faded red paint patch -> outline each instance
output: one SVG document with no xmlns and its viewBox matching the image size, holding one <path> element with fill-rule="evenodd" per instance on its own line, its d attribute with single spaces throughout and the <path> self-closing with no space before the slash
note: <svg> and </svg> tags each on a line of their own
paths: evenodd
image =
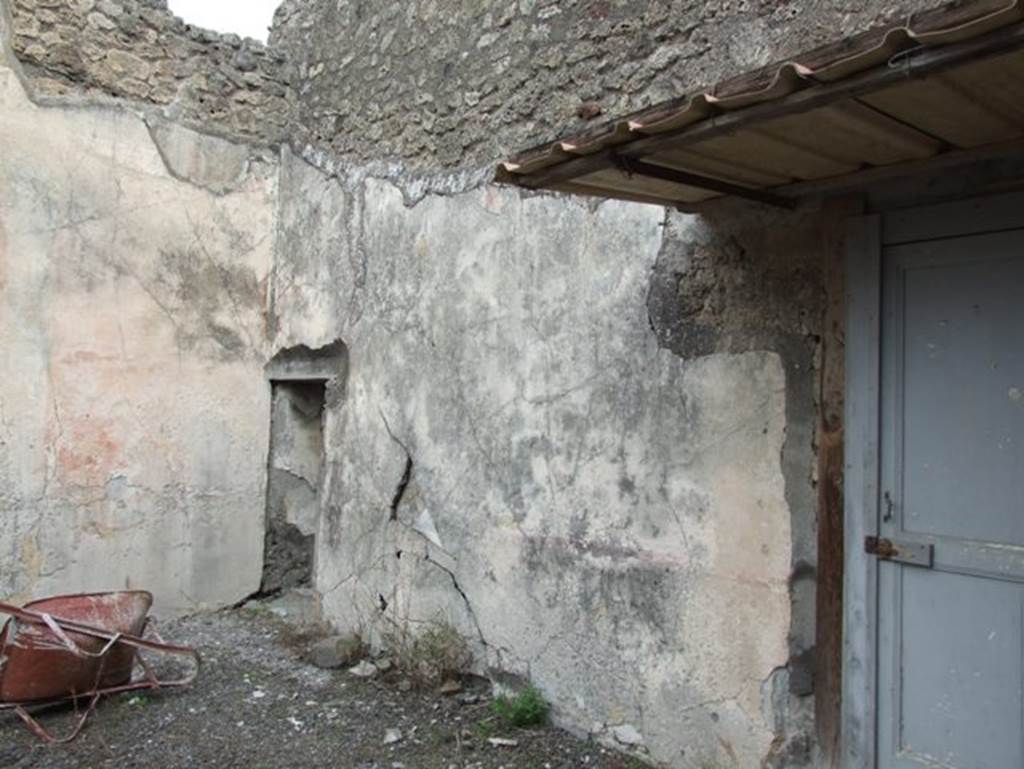
<svg viewBox="0 0 1024 769">
<path fill-rule="evenodd" d="M 122 447 L 112 434 L 112 425 L 97 418 L 86 416 L 65 424 L 56 456 L 56 478 L 63 485 L 96 486 L 104 484 L 111 476 L 115 467 L 120 464 Z"/>
</svg>

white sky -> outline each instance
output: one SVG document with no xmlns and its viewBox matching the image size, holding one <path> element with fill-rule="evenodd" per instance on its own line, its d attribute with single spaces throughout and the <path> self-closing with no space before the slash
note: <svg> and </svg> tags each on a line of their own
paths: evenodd
<svg viewBox="0 0 1024 769">
<path fill-rule="evenodd" d="M 234 33 L 244 37 L 251 37 L 265 42 L 267 37 L 267 29 L 271 24 L 274 11 L 282 0 L 169 0 L 169 8 L 176 15 L 182 18 L 188 23 L 219 32 Z"/>
</svg>

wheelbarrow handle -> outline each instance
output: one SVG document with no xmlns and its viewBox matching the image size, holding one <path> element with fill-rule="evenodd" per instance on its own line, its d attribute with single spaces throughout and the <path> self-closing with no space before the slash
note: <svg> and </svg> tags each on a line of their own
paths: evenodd
<svg viewBox="0 0 1024 769">
<path fill-rule="evenodd" d="M 138 650 L 145 650 L 157 653 L 191 657 L 193 664 L 192 670 L 183 678 L 166 681 L 157 681 L 151 674 L 146 682 L 138 682 L 103 691 L 108 694 L 138 689 L 177 688 L 187 686 L 195 681 L 201 671 L 202 661 L 200 653 L 192 647 L 177 645 L 145 638 L 131 634 L 114 632 L 75 621 L 69 620 L 0 602 L 0 614 L 8 614 L 20 622 L 45 627 L 59 637 L 68 638 L 65 634 L 50 629 L 55 625 L 58 629 L 93 638 L 106 642 L 105 651 L 118 644 L 123 644 Z M 70 652 L 79 656 L 95 656 L 90 653 L 82 651 L 70 638 L 64 643 Z"/>
<path fill-rule="evenodd" d="M 193 648 L 159 641 L 155 641 L 126 633 L 117 633 L 78 622 L 0 602 L 0 614 L 8 614 L 20 622 L 43 626 L 51 630 L 51 624 L 55 623 L 61 629 L 111 643 L 123 643 L 132 647 L 156 652 L 192 656 L 200 663 L 200 656 Z M 72 643 L 72 652 L 76 648 Z"/>
</svg>

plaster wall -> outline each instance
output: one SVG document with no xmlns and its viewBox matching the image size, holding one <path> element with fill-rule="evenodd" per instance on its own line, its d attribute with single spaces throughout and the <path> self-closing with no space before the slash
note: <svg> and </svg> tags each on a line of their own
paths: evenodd
<svg viewBox="0 0 1024 769">
<path fill-rule="evenodd" d="M 231 603 L 256 590 L 260 578 L 269 401 L 262 370 L 265 359 L 265 289 L 272 258 L 270 237 L 276 192 L 276 168 L 245 148 L 167 124 L 149 124 L 131 110 L 81 101 L 43 108 L 29 99 L 16 69 L 0 59 L 0 415 L 0 595 L 15 601 L 52 593 L 138 587 L 154 591 L 160 612 L 171 613 Z"/>
<path fill-rule="evenodd" d="M 286 152 L 283 160 L 273 301 L 277 346 L 319 346 L 341 338 L 350 353 L 344 396 L 325 411 L 326 463 L 315 578 L 327 618 L 380 644 L 440 616 L 475 641 L 478 667 L 500 682 L 533 681 L 552 702 L 562 724 L 681 767 L 761 765 L 783 743 L 787 688 L 778 681 L 790 658 L 792 521 L 787 484 L 811 485 L 807 466 L 786 478 L 788 386 L 785 358 L 761 346 L 735 352 L 704 350 L 686 360 L 660 345 L 645 307 L 652 271 L 666 246 L 663 210 L 613 202 L 594 207 L 578 200 L 485 187 L 452 196 L 428 195 L 411 208 L 389 181 L 330 178 Z M 684 238 L 698 235 L 694 217 L 671 219 Z M 800 457 L 810 461 L 810 437 Z"/>
</svg>

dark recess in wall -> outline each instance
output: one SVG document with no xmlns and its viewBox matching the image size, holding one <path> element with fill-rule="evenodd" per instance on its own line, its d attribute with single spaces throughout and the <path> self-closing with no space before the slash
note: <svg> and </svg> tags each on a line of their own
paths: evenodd
<svg viewBox="0 0 1024 769">
<path fill-rule="evenodd" d="M 327 383 L 323 380 L 272 381 L 272 405 L 270 447 L 268 466 L 264 562 L 260 593 L 266 595 L 297 587 L 311 584 L 315 551 L 315 529 L 319 516 L 319 491 L 323 452 L 323 413 Z"/>
</svg>

